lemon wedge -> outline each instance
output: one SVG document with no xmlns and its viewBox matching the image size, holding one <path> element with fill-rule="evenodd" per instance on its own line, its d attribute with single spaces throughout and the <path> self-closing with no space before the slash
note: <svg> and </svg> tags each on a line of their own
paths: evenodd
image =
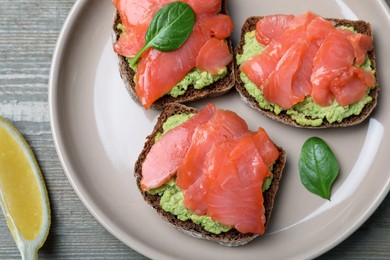
<svg viewBox="0 0 390 260">
<path fill-rule="evenodd" d="M 2 117 L 0 117 L 0 202 L 7 224 L 21 254 L 22 259 L 36 259 L 38 250 L 46 240 L 50 226 L 50 207 L 46 187 L 39 167 L 31 149 L 23 137 L 18 130 Z"/>
</svg>

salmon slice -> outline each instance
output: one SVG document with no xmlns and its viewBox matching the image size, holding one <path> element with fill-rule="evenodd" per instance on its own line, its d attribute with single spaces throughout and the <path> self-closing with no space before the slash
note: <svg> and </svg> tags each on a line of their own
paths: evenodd
<svg viewBox="0 0 390 260">
<path fill-rule="evenodd" d="M 288 26 L 281 35 L 280 39 L 277 39 L 277 40 L 290 43 L 296 42 L 299 39 L 306 39 L 307 35 L 307 29 L 313 21 L 315 21 L 317 17 L 314 13 L 310 12 L 307 12 L 300 15 L 296 16 L 292 19 L 288 25 Z"/>
<path fill-rule="evenodd" d="M 232 20 L 230 16 L 222 14 L 214 14 L 204 13 L 206 14 L 201 14 L 197 16 L 197 20 L 199 23 L 201 30 L 202 28 L 203 33 L 209 37 L 214 37 L 218 39 L 223 40 L 231 35 L 232 32 L 234 28 L 234 25 Z"/>
<path fill-rule="evenodd" d="M 322 18 L 317 16 L 308 24 L 307 29 L 307 40 L 316 45 L 319 47 L 325 39 L 330 32 L 335 29 L 332 23 Z"/>
<path fill-rule="evenodd" d="M 313 60 L 319 48 L 319 45 L 315 44 L 310 43 L 312 42 L 306 42 L 308 43 L 308 47 L 302 59 L 302 63 L 301 67 L 296 76 L 293 82 L 293 86 L 294 90 L 297 96 L 306 96 L 311 94 L 312 90 L 311 76 L 313 72 Z"/>
<path fill-rule="evenodd" d="M 142 165 L 142 172 L 141 187 L 143 190 L 147 190 L 159 187 L 171 179 L 174 175 L 177 169 L 182 162 L 191 144 L 192 136 L 196 128 L 205 123 L 208 122 L 215 112 L 216 109 L 214 105 L 208 103 L 208 105 L 182 124 L 168 132 L 157 142 L 153 145 L 146 157 Z"/>
<path fill-rule="evenodd" d="M 206 187 L 206 183 L 209 181 L 208 178 L 213 175 L 210 175 L 210 171 L 212 171 L 215 166 L 215 160 L 220 159 L 219 163 L 224 164 L 220 167 L 232 167 L 224 156 L 222 156 L 215 158 L 217 156 L 215 151 L 216 147 L 220 147 L 221 144 L 233 144 L 232 140 L 225 140 L 225 142 L 218 142 L 212 145 L 207 152 L 207 156 L 203 157 L 205 161 L 202 162 L 203 169 L 199 172 L 200 176 L 183 191 L 184 197 L 183 201 L 183 205 L 192 212 L 198 215 L 206 215 L 208 212 L 208 201 L 207 203 L 208 195 L 208 187 Z M 226 169 L 229 171 L 234 168 Z M 230 147 L 233 148 L 233 145 Z M 223 152 L 223 149 L 220 151 Z"/>
<path fill-rule="evenodd" d="M 205 171 L 207 171 L 207 167 L 208 153 L 215 144 L 226 141 L 230 139 L 237 138 L 248 132 L 248 127 L 244 120 L 239 117 L 238 115 L 231 111 L 217 110 L 209 122 L 199 127 L 193 136 L 191 145 L 186 156 L 177 171 L 176 185 L 182 189 L 184 193 L 184 197 L 183 204 L 193 212 L 199 215 L 203 215 L 207 213 L 207 209 L 205 197 L 207 193 L 204 184 Z"/>
<path fill-rule="evenodd" d="M 269 76 L 276 66 L 278 61 L 278 57 L 274 57 L 272 54 L 271 48 L 265 48 L 261 54 L 257 54 L 246 61 L 240 66 L 240 71 L 244 73 L 250 80 L 252 82 L 261 90 L 263 90 L 264 84 L 268 79 Z"/>
<path fill-rule="evenodd" d="M 208 208 L 206 200 L 207 196 L 207 191 L 208 191 L 204 184 L 206 175 L 202 175 L 190 186 L 185 190 L 183 192 L 184 197 L 183 201 L 183 205 L 188 209 L 195 214 L 199 216 L 206 215 L 207 213 Z"/>
<path fill-rule="evenodd" d="M 362 65 L 366 59 L 367 52 L 372 50 L 373 48 L 373 40 L 372 36 L 370 36 L 363 34 L 350 34 L 348 38 L 350 41 L 352 45 L 354 50 L 354 54 L 356 58 L 355 61 L 358 65 Z"/>
<path fill-rule="evenodd" d="M 373 87 L 375 83 L 375 79 L 374 75 L 370 72 L 357 67 L 351 66 L 349 76 L 344 78 L 344 82 L 333 81 L 330 87 L 330 89 L 334 95 L 338 103 L 342 106 L 344 106 L 355 103 L 363 99 L 366 94 L 368 88 L 367 86 Z"/>
<path fill-rule="evenodd" d="M 228 65 L 232 61 L 233 57 L 232 53 L 230 51 L 228 46 L 223 40 L 219 40 L 215 38 L 210 38 L 203 46 L 200 50 L 198 55 L 196 59 L 196 67 L 201 70 L 210 72 L 212 74 L 216 75 L 220 70 Z"/>
<path fill-rule="evenodd" d="M 233 141 L 216 145 L 213 150 L 212 161 L 208 171 L 205 185 L 207 188 L 207 214 L 213 219 L 226 225 L 233 226 L 241 233 L 254 233 L 263 234 L 265 221 L 262 188 L 264 178 L 270 174 L 268 167 L 266 166 L 257 150 L 256 146 L 251 135 L 247 135 L 237 141 Z"/>
<path fill-rule="evenodd" d="M 257 132 L 253 134 L 253 139 L 255 143 L 257 150 L 262 158 L 263 162 L 269 167 L 279 158 L 279 151 L 266 132 L 263 128 L 259 128 Z"/>
<path fill-rule="evenodd" d="M 222 1 L 220 0 L 210 0 L 206 1 L 202 0 L 187 0 L 183 2 L 185 2 L 191 6 L 196 14 L 209 13 L 214 14 L 220 12 L 221 8 Z"/>
<path fill-rule="evenodd" d="M 228 139 L 240 136 L 248 131 L 248 127 L 245 121 L 234 112 L 217 109 L 212 118 L 206 123 L 200 126 L 199 127 L 194 135 L 193 134 L 191 145 L 186 156 L 177 171 L 177 176 L 176 183 L 183 191 L 193 184 L 204 172 L 204 167 L 208 152 L 215 143 L 222 141 L 228 140 Z"/>
<path fill-rule="evenodd" d="M 279 37 L 287 28 L 290 22 L 294 19 L 294 15 L 277 14 L 279 15 L 274 15 L 266 16 L 262 19 L 259 20 L 256 24 L 256 38 L 259 43 L 264 46 L 268 45 L 272 40 Z"/>
<path fill-rule="evenodd" d="M 334 80 L 337 79 L 338 85 L 345 83 L 352 76 L 350 69 L 354 60 L 354 49 L 349 41 L 343 34 L 335 30 L 328 34 L 327 38 L 324 40 L 313 61 L 313 73 L 311 77 L 311 80 L 313 87 L 311 95 L 314 101 L 322 106 L 328 106 L 332 104 L 334 99 L 334 94 L 330 89 L 331 84 L 335 85 Z"/>
<path fill-rule="evenodd" d="M 301 70 L 303 57 L 307 51 L 308 47 L 306 42 L 300 42 L 291 46 L 291 48 L 286 51 L 284 55 L 278 63 L 276 68 L 269 76 L 269 80 L 264 86 L 263 90 L 264 96 L 268 101 L 277 104 L 286 109 L 290 108 L 297 103 L 303 101 L 307 92 L 296 91 L 294 87 L 294 83 L 295 79 L 298 75 L 299 71 Z"/>
<path fill-rule="evenodd" d="M 359 101 L 365 96 L 367 90 L 367 86 L 357 77 L 350 77 L 347 82 L 343 85 L 341 86 L 337 86 L 331 85 L 330 89 L 334 95 L 337 101 L 341 106 L 345 106 Z"/>
</svg>

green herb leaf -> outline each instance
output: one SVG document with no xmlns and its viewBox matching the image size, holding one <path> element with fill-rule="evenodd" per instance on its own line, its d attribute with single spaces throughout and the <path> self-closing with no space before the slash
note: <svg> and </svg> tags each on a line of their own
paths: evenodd
<svg viewBox="0 0 390 260">
<path fill-rule="evenodd" d="M 335 156 L 327 144 L 321 139 L 317 137 L 311 137 L 303 144 L 298 165 L 302 184 L 311 192 L 320 196 L 323 198 L 330 200 L 331 187 L 339 172 L 339 165 Z"/>
<path fill-rule="evenodd" d="M 144 51 L 151 47 L 161 51 L 166 52 L 178 49 L 187 39 L 191 35 L 195 22 L 195 13 L 189 5 L 183 2 L 173 2 L 166 5 L 155 14 L 149 26 L 145 36 L 146 43 L 131 61 L 131 66 L 135 65 Z"/>
</svg>

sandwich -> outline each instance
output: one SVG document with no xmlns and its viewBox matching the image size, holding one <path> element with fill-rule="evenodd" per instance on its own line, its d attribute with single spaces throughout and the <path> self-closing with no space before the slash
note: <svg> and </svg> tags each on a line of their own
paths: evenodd
<svg viewBox="0 0 390 260">
<path fill-rule="evenodd" d="M 247 104 L 268 117 L 295 127 L 314 128 L 345 127 L 358 124 L 368 117 L 377 105 L 379 88 L 377 79 L 372 30 L 371 25 L 365 21 L 354 21 L 343 19 L 326 19 L 312 13 L 308 12 L 297 16 L 281 14 L 277 15 L 250 17 L 246 20 L 242 28 L 240 41 L 236 49 L 236 89 Z"/>
<path fill-rule="evenodd" d="M 113 48 L 118 56 L 120 74 L 130 94 L 143 106 L 147 109 L 151 107 L 161 109 L 174 102 L 183 103 L 201 99 L 210 96 L 217 96 L 227 93 L 235 85 L 234 72 L 233 47 L 229 37 L 233 29 L 233 22 L 227 13 L 225 1 L 215 0 L 202 3 L 198 1 L 184 1 L 193 9 L 196 19 L 191 35 L 177 50 L 162 52 L 151 47 L 143 53 L 140 59 L 136 64 L 132 64 L 132 59 L 145 43 L 145 35 L 153 17 L 161 8 L 174 1 L 168 0 L 138 1 L 134 0 L 112 0 L 116 8 L 113 26 Z"/>
<path fill-rule="evenodd" d="M 135 179 L 138 187 L 144 199 L 159 215 L 176 228 L 191 236 L 215 242 L 225 246 L 239 246 L 247 243 L 265 232 L 270 221 L 271 215 L 286 159 L 285 151 L 280 147 L 274 144 L 262 127 L 255 131 L 250 131 L 245 121 L 232 111 L 218 109 L 212 104 L 208 104 L 203 109 L 199 110 L 175 103 L 168 106 L 163 110 L 152 132 L 147 138 L 145 145 L 135 165 Z"/>
</svg>

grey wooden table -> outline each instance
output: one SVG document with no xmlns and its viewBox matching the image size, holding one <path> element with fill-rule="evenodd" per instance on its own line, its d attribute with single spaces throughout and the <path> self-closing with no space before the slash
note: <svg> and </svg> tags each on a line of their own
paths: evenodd
<svg viewBox="0 0 390 260">
<path fill-rule="evenodd" d="M 52 55 L 59 32 L 65 19 L 75 0 L 0 0 L 0 115 L 10 120 L 24 135 L 35 153 L 43 172 L 50 198 L 52 213 L 52 225 L 47 241 L 40 251 L 39 258 L 45 259 L 146 259 L 142 255 L 129 248 L 106 231 L 91 215 L 80 201 L 67 179 L 60 164 L 52 139 L 49 120 L 48 101 L 48 80 Z M 388 195 L 374 214 L 353 234 L 334 249 L 320 257 L 320 259 L 390 259 L 390 199 Z M 19 253 L 6 225 L 4 216 L 0 214 L 0 259 L 20 259 Z"/>
</svg>

